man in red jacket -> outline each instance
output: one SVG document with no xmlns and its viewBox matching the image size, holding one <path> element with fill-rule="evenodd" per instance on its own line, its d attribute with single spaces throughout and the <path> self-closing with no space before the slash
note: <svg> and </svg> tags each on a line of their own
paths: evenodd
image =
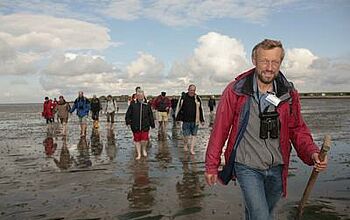
<svg viewBox="0 0 350 220">
<path fill-rule="evenodd" d="M 252 53 L 252 61 L 255 67 L 240 75 L 225 88 L 217 109 L 218 113 L 215 120 L 207 149 L 205 164 L 206 170 L 205 177 L 208 184 L 212 185 L 216 183 L 218 179 L 224 184 L 237 177 L 244 198 L 246 219 L 261 220 L 273 219 L 273 210 L 281 195 L 286 196 L 286 185 L 291 147 L 289 143 L 292 143 L 298 155 L 304 163 L 315 166 L 318 172 L 324 170 L 327 165 L 327 159 L 321 163 L 319 159 L 319 150 L 312 138 L 310 131 L 302 118 L 299 95 L 292 85 L 279 70 L 284 57 L 284 50 L 280 41 L 266 39 L 254 47 Z M 225 152 L 225 164 L 222 170 L 218 172 L 222 150 L 227 139 L 227 144 Z"/>
</svg>

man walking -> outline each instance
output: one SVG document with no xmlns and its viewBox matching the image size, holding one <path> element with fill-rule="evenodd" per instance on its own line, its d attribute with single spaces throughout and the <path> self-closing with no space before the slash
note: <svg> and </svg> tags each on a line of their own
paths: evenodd
<svg viewBox="0 0 350 220">
<path fill-rule="evenodd" d="M 320 162 L 319 157 L 319 150 L 313 140 L 309 130 L 302 117 L 300 110 L 300 102 L 298 93 L 293 86 L 279 70 L 284 57 L 284 50 L 280 41 L 266 39 L 254 47 L 252 51 L 252 61 L 255 67 L 239 76 L 226 87 L 220 100 L 215 121 L 208 145 L 205 163 L 206 170 L 205 177 L 208 184 L 212 185 L 216 183 L 218 177 L 224 185 L 234 178 L 238 180 L 244 199 L 246 219 L 261 220 L 273 219 L 273 210 L 281 195 L 286 196 L 288 169 L 292 143 L 298 155 L 304 163 L 315 166 L 318 171 L 325 170 L 328 161 Z M 225 154 L 225 164 L 222 171 L 218 172 L 222 148 L 228 138 Z"/>
<path fill-rule="evenodd" d="M 183 94 L 180 98 L 178 105 L 176 109 L 176 120 L 183 122 L 182 127 L 184 138 L 184 151 L 188 151 L 188 145 L 190 145 L 190 153 L 194 155 L 195 154 L 194 147 L 196 142 L 196 138 L 199 124 L 200 123 L 204 124 L 204 118 L 201 99 L 196 93 L 196 86 L 192 83 L 188 88 L 188 92 Z"/>
<path fill-rule="evenodd" d="M 78 98 L 74 101 L 74 104 L 70 111 L 70 113 L 73 113 L 76 109 L 77 116 L 78 116 L 81 129 L 80 137 L 86 137 L 87 125 L 87 120 L 90 109 L 90 104 L 89 100 L 85 97 L 84 96 L 82 91 L 81 90 L 78 94 Z"/>
<path fill-rule="evenodd" d="M 155 100 L 153 104 L 154 107 L 157 111 L 157 116 L 159 124 L 159 128 L 158 133 L 159 140 L 165 140 L 166 138 L 166 131 L 168 119 L 169 111 L 171 104 L 170 100 L 167 96 L 166 98 L 166 92 L 161 92 L 161 96 L 160 94 Z"/>
</svg>

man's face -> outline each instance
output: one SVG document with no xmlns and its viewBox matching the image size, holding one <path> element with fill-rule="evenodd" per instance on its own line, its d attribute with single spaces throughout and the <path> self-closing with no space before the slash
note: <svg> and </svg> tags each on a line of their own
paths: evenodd
<svg viewBox="0 0 350 220">
<path fill-rule="evenodd" d="M 195 96 L 196 87 L 194 86 L 190 86 L 188 89 L 188 95 L 191 97 Z"/>
<path fill-rule="evenodd" d="M 83 92 L 79 92 L 78 96 L 79 94 L 79 97 L 83 97 Z"/>
<path fill-rule="evenodd" d="M 261 82 L 265 84 L 269 84 L 273 82 L 273 81 L 278 75 L 280 68 L 281 63 L 282 49 L 280 48 L 275 48 L 267 50 L 265 50 L 261 48 L 260 48 L 256 51 L 256 55 L 254 59 L 253 58 L 253 63 L 256 67 L 256 71 L 258 76 L 258 80 Z"/>
<path fill-rule="evenodd" d="M 137 95 L 136 95 L 138 100 L 142 101 L 144 98 L 144 93 L 139 91 L 138 93 L 137 91 Z"/>
</svg>

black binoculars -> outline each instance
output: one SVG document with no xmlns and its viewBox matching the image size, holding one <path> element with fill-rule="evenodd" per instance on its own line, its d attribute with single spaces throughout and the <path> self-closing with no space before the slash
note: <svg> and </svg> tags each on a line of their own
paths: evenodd
<svg viewBox="0 0 350 220">
<path fill-rule="evenodd" d="M 279 134 L 279 121 L 278 116 L 279 116 L 278 112 L 274 111 L 275 112 L 266 112 L 260 113 L 259 118 L 260 116 L 260 133 L 259 135 L 261 139 L 266 139 L 269 137 L 273 139 L 274 139 L 278 138 Z"/>
</svg>

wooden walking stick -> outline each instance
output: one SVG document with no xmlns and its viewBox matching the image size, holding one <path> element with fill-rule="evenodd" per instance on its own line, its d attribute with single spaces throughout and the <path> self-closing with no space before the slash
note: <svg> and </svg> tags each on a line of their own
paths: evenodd
<svg viewBox="0 0 350 220">
<path fill-rule="evenodd" d="M 302 198 L 300 201 L 298 208 L 297 219 L 300 220 L 302 219 L 303 211 L 305 205 L 310 194 L 318 176 L 319 171 L 318 173 L 314 167 L 313 170 L 303 194 Z M 319 156 L 319 158 L 321 162 L 324 161 L 325 157 L 327 153 L 330 149 L 331 142 L 331 138 L 329 135 L 325 135 L 323 142 L 323 143 Z"/>
</svg>

